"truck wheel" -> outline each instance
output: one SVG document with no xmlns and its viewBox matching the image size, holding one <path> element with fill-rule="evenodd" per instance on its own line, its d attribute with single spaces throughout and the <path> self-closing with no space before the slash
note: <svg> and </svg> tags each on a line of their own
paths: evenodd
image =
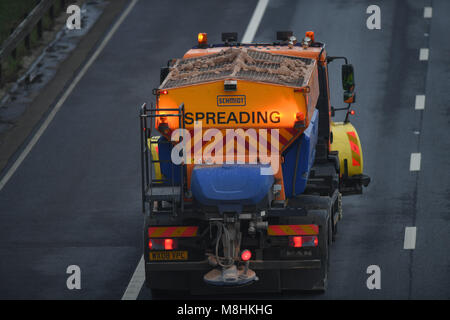
<svg viewBox="0 0 450 320">
<path fill-rule="evenodd" d="M 150 224 L 150 214 L 146 211 L 144 218 L 144 220 L 142 232 L 143 250 L 144 262 L 147 263 L 149 258 L 149 251 L 148 244 L 149 240 L 148 233 L 148 228 Z M 149 276 L 145 267 L 145 284 L 149 289 L 150 287 L 150 279 L 148 279 L 148 275 Z"/>
<path fill-rule="evenodd" d="M 309 215 L 318 217 L 322 217 L 322 223 L 324 230 L 318 235 L 324 238 L 320 239 L 319 237 L 319 244 L 322 248 L 320 257 L 321 261 L 320 276 L 315 284 L 312 289 L 313 291 L 322 292 L 322 293 L 326 291 L 328 282 L 328 274 L 330 262 L 330 250 L 332 239 L 332 226 L 330 210 L 325 208 L 318 210 L 311 210 Z"/>
<path fill-rule="evenodd" d="M 342 218 L 342 195 L 340 194 L 339 193 L 338 198 L 333 207 L 333 225 L 332 240 L 333 242 L 336 240 L 336 236 L 338 232 L 338 223 Z M 337 214 L 336 222 L 335 219 L 334 218 L 336 215 Z"/>
<path fill-rule="evenodd" d="M 334 226 L 332 234 L 332 242 L 335 242 L 336 240 L 336 235 L 338 231 L 338 227 L 337 222 Z"/>
<path fill-rule="evenodd" d="M 333 235 L 333 229 L 331 217 L 330 217 L 328 221 L 328 257 L 329 255 L 329 250 L 332 243 Z"/>
<path fill-rule="evenodd" d="M 319 268 L 308 271 L 300 269 L 287 271 L 282 275 L 287 278 L 282 280 L 286 283 L 286 288 L 283 290 L 302 291 L 312 291 L 322 293 L 326 291 L 328 282 L 329 257 L 329 253 L 331 242 L 331 237 L 332 233 L 329 209 L 325 208 L 321 208 L 319 209 L 315 208 L 307 210 L 307 217 L 311 219 L 311 223 L 319 225 L 319 247 L 320 251 L 318 256 L 315 257 L 321 260 L 321 267 Z"/>
<path fill-rule="evenodd" d="M 328 219 L 328 220 L 324 234 L 325 234 L 327 238 L 323 241 L 325 247 L 323 251 L 323 254 L 321 259 L 323 263 L 322 264 L 321 271 L 322 269 L 321 275 L 322 273 L 323 278 L 312 290 L 317 291 L 323 293 L 327 290 L 328 282 L 328 276 L 330 265 L 330 250 L 332 239 L 332 230 L 331 219 Z"/>
</svg>

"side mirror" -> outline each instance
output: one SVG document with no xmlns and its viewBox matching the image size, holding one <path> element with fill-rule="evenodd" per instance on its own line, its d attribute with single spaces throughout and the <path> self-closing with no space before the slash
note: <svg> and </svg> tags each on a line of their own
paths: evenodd
<svg viewBox="0 0 450 320">
<path fill-rule="evenodd" d="M 222 41 L 224 41 L 226 43 L 230 43 L 237 42 L 238 40 L 238 33 L 236 32 L 225 32 L 221 34 Z"/>
<path fill-rule="evenodd" d="M 345 91 L 344 94 L 344 102 L 347 103 L 355 103 L 356 101 L 356 97 L 355 92 Z"/>
<path fill-rule="evenodd" d="M 354 90 L 355 85 L 354 78 L 354 72 L 353 65 L 351 64 L 346 64 L 342 65 L 342 82 L 343 90 L 346 91 L 353 92 Z"/>
</svg>

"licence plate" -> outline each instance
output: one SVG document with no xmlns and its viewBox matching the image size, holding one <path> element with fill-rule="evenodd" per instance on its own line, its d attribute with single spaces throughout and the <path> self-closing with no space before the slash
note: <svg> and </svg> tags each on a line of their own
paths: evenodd
<svg viewBox="0 0 450 320">
<path fill-rule="evenodd" d="M 153 261 L 174 260 L 187 260 L 188 258 L 188 251 L 158 251 L 156 252 L 150 252 L 149 255 L 149 260 Z"/>
</svg>

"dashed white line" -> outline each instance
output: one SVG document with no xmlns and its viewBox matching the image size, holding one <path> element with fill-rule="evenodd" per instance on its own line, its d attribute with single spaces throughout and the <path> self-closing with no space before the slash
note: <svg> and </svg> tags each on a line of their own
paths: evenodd
<svg viewBox="0 0 450 320">
<path fill-rule="evenodd" d="M 415 110 L 424 110 L 425 108 L 425 95 L 416 95 L 415 104 Z"/>
<path fill-rule="evenodd" d="M 421 161 L 421 153 L 413 153 L 411 154 L 410 163 L 410 171 L 420 171 Z"/>
<path fill-rule="evenodd" d="M 140 292 L 145 280 L 145 265 L 144 258 L 142 255 L 141 258 L 136 269 L 135 270 L 131 279 L 122 297 L 122 300 L 136 300 Z"/>
<path fill-rule="evenodd" d="M 415 250 L 417 227 L 405 227 L 404 244 L 404 250 Z M 421 159 L 421 153 L 412 153 L 410 160 L 410 171 L 420 171 Z M 415 110 L 425 110 L 425 95 L 416 95 L 415 104 Z M 421 61 L 427 61 L 429 58 L 429 48 L 420 48 L 419 59 Z M 432 18 L 432 7 L 424 7 L 424 18 Z M 427 36 L 429 34 L 424 34 Z"/>
<path fill-rule="evenodd" d="M 263 16 L 269 1 L 270 0 L 259 0 L 257 5 L 255 9 L 242 39 L 243 44 L 244 43 L 251 43 L 253 40 L 255 35 Z"/>
<path fill-rule="evenodd" d="M 404 243 L 404 249 L 408 250 L 412 250 L 415 249 L 416 241 L 416 236 L 417 228 L 415 227 L 407 227 L 405 228 Z"/>
<path fill-rule="evenodd" d="M 61 108 L 64 103 L 90 67 L 105 47 L 137 2 L 139 0 L 133 0 L 119 18 L 108 33 L 94 53 L 78 74 L 58 101 L 53 109 L 32 138 L 28 144 L 1 180 L 0 183 L 0 192 L 12 176 L 16 171 L 38 141 Z"/>
<path fill-rule="evenodd" d="M 419 60 L 422 61 L 427 61 L 429 58 L 429 49 L 427 48 L 421 48 L 419 54 Z"/>
</svg>

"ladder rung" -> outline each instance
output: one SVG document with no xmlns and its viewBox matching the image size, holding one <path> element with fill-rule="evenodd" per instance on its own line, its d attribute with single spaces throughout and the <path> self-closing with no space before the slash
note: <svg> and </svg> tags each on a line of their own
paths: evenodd
<svg viewBox="0 0 450 320">
<path fill-rule="evenodd" d="M 171 186 L 166 186 L 156 187 L 154 186 L 147 190 L 146 195 L 149 200 L 175 200 L 175 201 L 179 200 L 181 193 L 181 187 Z"/>
<path fill-rule="evenodd" d="M 149 108 L 151 109 L 146 109 L 146 111 L 181 111 L 181 109 L 177 108 Z"/>
</svg>

